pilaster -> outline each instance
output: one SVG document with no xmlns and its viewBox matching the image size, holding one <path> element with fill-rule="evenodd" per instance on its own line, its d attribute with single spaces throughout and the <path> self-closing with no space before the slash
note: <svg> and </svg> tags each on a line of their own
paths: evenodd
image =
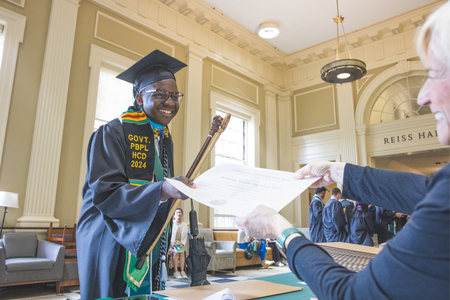
<svg viewBox="0 0 450 300">
<path fill-rule="evenodd" d="M 366 129 L 366 125 L 361 125 L 356 127 L 357 137 L 358 157 L 358 164 L 361 166 L 367 166 L 367 155 L 366 138 L 366 134 L 367 130 Z"/>
<path fill-rule="evenodd" d="M 339 113 L 340 139 L 340 143 L 341 161 L 354 164 L 358 164 L 358 158 L 356 134 L 354 111 L 353 96 L 352 86 L 350 82 L 345 84 L 337 85 L 336 90 L 337 88 L 338 109 Z"/>
<path fill-rule="evenodd" d="M 292 167 L 292 152 L 291 148 L 292 130 L 292 117 L 291 113 L 292 111 L 291 107 L 292 91 L 286 91 L 278 94 L 277 101 L 277 116 L 279 121 L 278 124 L 278 169 L 284 171 L 294 171 Z M 295 204 L 301 200 L 298 196 L 279 212 L 292 223 L 299 224 L 295 222 Z"/>
<path fill-rule="evenodd" d="M 185 139 L 184 148 L 184 166 L 183 174 L 186 174 L 194 161 L 202 145 L 201 128 L 201 116 L 202 94 L 202 81 L 203 59 L 207 56 L 196 48 L 192 46 L 188 46 L 187 49 L 187 96 L 185 100 L 185 128 L 184 135 Z M 190 201 L 182 201 L 182 207 L 186 217 L 191 209 Z M 194 208 L 199 214 L 199 203 L 194 200 Z"/>
<path fill-rule="evenodd" d="M 277 100 L 279 91 L 270 86 L 264 86 L 265 94 L 265 107 L 266 111 L 265 115 L 266 129 L 266 168 L 271 169 L 278 169 L 278 136 L 277 107 Z"/>
<path fill-rule="evenodd" d="M 56 223 L 55 226 L 59 226 L 59 220 L 54 217 L 55 200 L 57 187 L 60 158 L 69 81 L 79 0 L 53 0 L 51 10 L 39 95 L 28 176 L 25 198 L 23 216 L 17 220 L 17 227 L 48 227 L 50 222 Z"/>
</svg>

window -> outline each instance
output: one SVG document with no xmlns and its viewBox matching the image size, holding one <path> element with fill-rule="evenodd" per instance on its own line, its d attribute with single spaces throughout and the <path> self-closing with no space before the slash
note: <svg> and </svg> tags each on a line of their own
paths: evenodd
<svg viewBox="0 0 450 300">
<path fill-rule="evenodd" d="M 95 45 L 91 44 L 89 60 L 89 65 L 90 71 L 88 96 L 84 129 L 82 150 L 87 149 L 90 137 L 93 131 L 103 124 L 119 116 L 123 112 L 133 103 L 131 90 L 132 85 L 114 77 L 125 70 L 136 62 L 118 54 Z M 85 150 L 83 150 L 81 158 L 81 165 L 79 175 L 77 205 L 77 215 L 80 215 L 83 196 L 82 189 L 84 185 L 86 172 L 86 155 Z"/>
<path fill-rule="evenodd" d="M 233 163 L 241 165 L 247 165 L 246 152 L 246 136 L 247 121 L 237 116 L 233 115 L 231 118 L 226 130 L 221 135 L 215 146 L 215 165 L 219 164 L 223 162 Z M 221 210 L 215 209 L 214 212 L 214 227 L 237 227 L 234 215 L 227 214 Z M 225 116 L 227 112 L 217 110 L 215 115 Z"/>
<path fill-rule="evenodd" d="M 4 35 L 3 33 L 4 29 L 4 25 L 0 24 L 0 69 L 1 67 L 2 59 L 4 44 Z"/>
<path fill-rule="evenodd" d="M 0 108 L 1 106 L 0 115 L 0 166 L 2 156 L 6 133 L 11 97 L 15 75 L 16 65 L 18 54 L 19 44 L 22 43 L 25 29 L 26 17 L 2 7 L 0 7 Z"/>
<path fill-rule="evenodd" d="M 214 165 L 224 162 L 256 167 L 259 160 L 259 149 L 256 149 L 259 139 L 259 111 L 216 93 L 212 91 L 211 96 L 211 108 L 215 115 L 225 116 L 227 113 L 231 113 L 231 118 L 226 130 L 221 135 L 214 148 L 211 164 Z M 235 216 L 216 209 L 211 210 L 210 224 L 214 224 L 214 228 L 237 228 L 235 221 Z"/>
<path fill-rule="evenodd" d="M 237 116 L 233 116 L 230 120 L 226 130 L 224 132 L 220 137 L 215 146 L 216 147 L 215 154 L 215 165 L 219 164 L 222 162 L 226 162 L 235 163 L 241 165 L 246 165 L 246 130 L 246 125 L 247 121 Z M 219 110 L 215 114 L 225 117 L 226 113 Z"/>
<path fill-rule="evenodd" d="M 411 76 L 405 77 L 394 82 L 385 88 L 378 96 L 372 109 L 370 120 L 370 124 L 383 123 L 422 115 L 431 113 L 430 107 L 426 106 L 423 107 L 417 104 L 417 98 L 420 90 L 427 78 L 425 75 L 413 75 Z"/>
<path fill-rule="evenodd" d="M 133 105 L 132 88 L 132 84 L 119 79 L 115 78 L 121 71 L 114 67 L 103 63 L 100 69 L 98 89 L 97 104 L 95 115 L 94 131 L 111 120 L 120 116 L 125 111 L 127 107 Z"/>
</svg>

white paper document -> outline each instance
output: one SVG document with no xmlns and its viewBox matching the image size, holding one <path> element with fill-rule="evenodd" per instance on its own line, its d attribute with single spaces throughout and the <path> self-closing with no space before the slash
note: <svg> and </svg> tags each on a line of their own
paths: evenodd
<svg viewBox="0 0 450 300">
<path fill-rule="evenodd" d="M 180 191 L 191 198 L 203 204 L 213 208 L 218 209 L 235 216 L 244 216 L 252 211 L 256 206 L 261 204 L 272 208 L 278 212 L 312 184 L 321 177 L 308 178 L 301 180 L 293 180 L 294 173 L 274 170 L 251 167 L 227 163 L 222 163 L 207 171 L 200 176 L 194 181 L 197 186 L 197 189 L 191 189 L 181 182 L 176 180 L 166 179 Z"/>
<path fill-rule="evenodd" d="M 208 297 L 203 299 L 204 300 L 236 300 L 236 298 L 232 291 L 228 288 L 225 289 L 220 291 Z"/>
</svg>

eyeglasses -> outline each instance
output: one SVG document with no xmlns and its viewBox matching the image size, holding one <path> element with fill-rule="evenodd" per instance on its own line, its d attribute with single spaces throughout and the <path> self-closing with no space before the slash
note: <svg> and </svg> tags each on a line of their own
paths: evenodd
<svg viewBox="0 0 450 300">
<path fill-rule="evenodd" d="M 170 96 L 174 103 L 180 103 L 182 100 L 184 95 L 181 93 L 177 91 L 175 92 L 169 92 L 166 90 L 161 89 L 151 90 L 145 90 L 145 89 L 141 91 L 142 92 L 153 93 L 156 97 L 157 100 L 162 102 L 166 101 L 169 97 Z"/>
</svg>

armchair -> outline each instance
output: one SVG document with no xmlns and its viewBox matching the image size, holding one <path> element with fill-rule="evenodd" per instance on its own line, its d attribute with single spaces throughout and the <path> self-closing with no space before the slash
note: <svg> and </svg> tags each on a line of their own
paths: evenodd
<svg viewBox="0 0 450 300">
<path fill-rule="evenodd" d="M 36 234 L 32 233 L 6 233 L 0 241 L 0 286 L 5 286 L 46 282 L 56 282 L 56 286 L 57 294 L 60 290 L 59 284 L 63 276 L 64 256 L 64 246 L 59 245 L 42 240 L 38 240 Z"/>
<path fill-rule="evenodd" d="M 214 276 L 216 270 L 225 269 L 232 269 L 233 274 L 235 272 L 236 264 L 236 255 L 237 241 L 215 241 L 214 238 L 213 229 L 207 228 L 199 228 L 199 235 L 197 236 L 204 238 L 205 242 L 206 249 L 211 257 L 211 259 L 207 269 Z"/>
</svg>

